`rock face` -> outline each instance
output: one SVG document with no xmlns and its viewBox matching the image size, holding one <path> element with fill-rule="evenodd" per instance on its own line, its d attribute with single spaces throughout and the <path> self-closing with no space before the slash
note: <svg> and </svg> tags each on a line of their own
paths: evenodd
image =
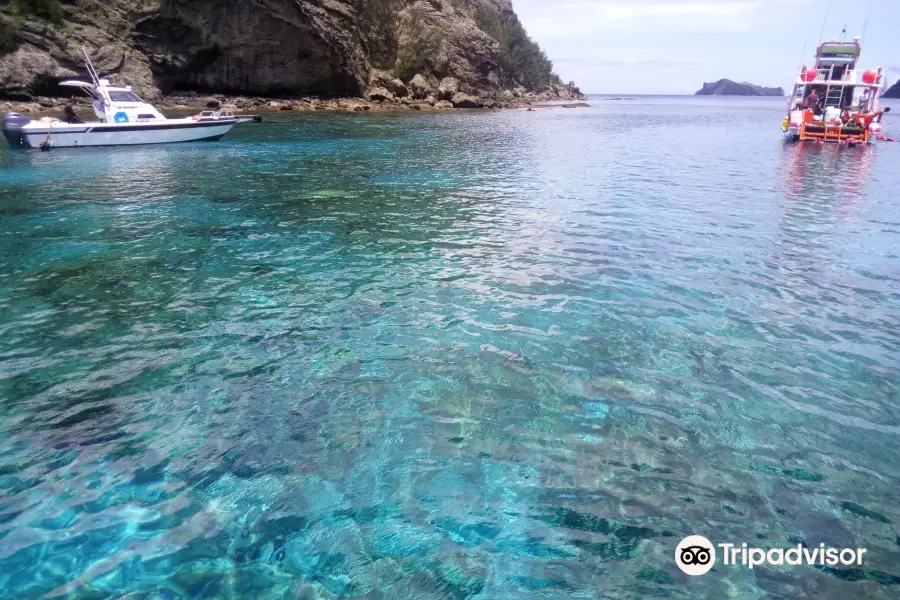
<svg viewBox="0 0 900 600">
<path fill-rule="evenodd" d="M 297 98 L 304 95 L 358 97 L 389 94 L 395 98 L 425 98 L 437 90 L 438 99 L 451 100 L 458 91 L 473 97 L 500 95 L 502 81 L 524 81 L 515 73 L 503 73 L 501 43 L 482 29 L 484 23 L 519 24 L 509 0 L 200 0 L 43 0 L 60 8 L 56 17 L 20 8 L 29 4 L 3 2 L 0 6 L 0 99 L 29 101 L 39 96 L 64 96 L 72 92 L 58 85 L 63 78 L 86 78 L 81 48 L 88 49 L 98 71 L 115 83 L 127 83 L 149 100 L 184 92 Z M 561 86 L 559 93 L 574 98 L 575 86 Z"/>
<path fill-rule="evenodd" d="M 900 98 L 900 79 L 895 84 L 886 90 L 882 95 L 883 98 Z"/>
<path fill-rule="evenodd" d="M 785 96 L 784 90 L 780 87 L 776 88 L 767 88 L 745 82 L 739 83 L 726 79 L 722 79 L 718 81 L 710 83 L 704 83 L 702 88 L 695 93 L 695 95 L 723 95 L 746 96 Z"/>
<path fill-rule="evenodd" d="M 432 92 L 432 88 L 428 81 L 420 74 L 416 74 L 409 83 L 409 88 L 412 92 L 413 97 L 417 99 L 423 99 L 429 96 Z"/>
</svg>

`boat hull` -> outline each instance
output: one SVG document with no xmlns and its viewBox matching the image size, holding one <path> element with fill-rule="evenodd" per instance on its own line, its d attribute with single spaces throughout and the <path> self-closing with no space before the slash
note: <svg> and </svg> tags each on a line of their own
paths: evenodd
<svg viewBox="0 0 900 600">
<path fill-rule="evenodd" d="M 204 121 L 196 121 L 189 119 L 178 119 L 140 123 L 115 124 L 111 123 L 89 123 L 75 124 L 59 122 L 49 123 L 38 121 L 23 122 L 21 116 L 11 118 L 9 113 L 4 119 L 2 130 L 12 148 L 37 148 L 46 142 L 52 148 L 96 147 L 101 146 L 124 146 L 218 140 L 243 120 L 238 118 Z"/>
</svg>

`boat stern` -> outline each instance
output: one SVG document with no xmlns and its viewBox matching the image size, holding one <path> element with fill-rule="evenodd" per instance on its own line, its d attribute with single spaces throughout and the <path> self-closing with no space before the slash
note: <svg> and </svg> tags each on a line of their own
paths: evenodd
<svg viewBox="0 0 900 600">
<path fill-rule="evenodd" d="M 33 121 L 30 118 L 23 114 L 15 112 L 9 112 L 3 115 L 2 123 L 0 121 L 0 129 L 12 148 L 28 148 L 28 141 L 24 131 L 25 127 Z"/>
</svg>

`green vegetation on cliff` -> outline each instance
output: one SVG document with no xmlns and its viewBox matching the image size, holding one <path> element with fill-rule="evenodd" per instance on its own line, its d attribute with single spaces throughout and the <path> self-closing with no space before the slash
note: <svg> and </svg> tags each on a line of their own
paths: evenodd
<svg viewBox="0 0 900 600">
<path fill-rule="evenodd" d="M 522 85 L 529 89 L 540 89 L 561 81 L 553 71 L 553 64 L 538 44 L 529 37 L 524 27 L 515 15 L 505 18 L 493 11 L 480 7 L 476 13 L 476 21 L 480 29 L 498 41 L 500 45 L 500 63 L 502 82 L 505 86 Z"/>
<path fill-rule="evenodd" d="M 0 55 L 2 55 L 12 51 L 17 47 L 19 40 L 18 29 L 15 24 L 0 18 Z"/>
<path fill-rule="evenodd" d="M 411 37 L 409 43 L 399 49 L 393 69 L 395 74 L 402 79 L 409 79 L 418 74 L 428 71 L 430 60 L 439 53 L 440 49 L 446 38 L 445 33 L 439 29 L 428 25 L 425 11 L 412 6 L 401 22 L 401 27 L 407 30 L 417 31 L 418 35 Z"/>
<path fill-rule="evenodd" d="M 32 6 L 35 14 L 54 23 L 61 23 L 63 18 L 63 11 L 60 0 L 30 0 L 29 2 Z"/>
<path fill-rule="evenodd" d="M 31 14 L 56 24 L 62 24 L 64 13 L 60 0 L 14 0 L 1 9 L 4 14 L 15 19 L 20 19 L 25 14 Z M 0 28 L 6 25 L 0 24 Z"/>
</svg>

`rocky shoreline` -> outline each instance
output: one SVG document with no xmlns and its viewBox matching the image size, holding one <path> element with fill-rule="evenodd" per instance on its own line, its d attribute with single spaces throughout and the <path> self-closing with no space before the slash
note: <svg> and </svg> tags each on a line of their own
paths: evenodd
<svg viewBox="0 0 900 600">
<path fill-rule="evenodd" d="M 363 97 L 330 98 L 310 96 L 290 98 L 278 98 L 216 94 L 208 95 L 194 93 L 172 94 L 155 101 L 154 105 L 162 111 L 177 113 L 215 109 L 225 106 L 241 112 L 370 112 L 437 111 L 473 109 L 505 109 L 524 108 L 554 101 L 579 101 L 587 99 L 578 89 L 568 85 L 553 85 L 540 93 L 528 92 L 522 87 L 487 96 L 478 96 L 460 92 L 456 83 L 448 78 L 435 90 L 429 88 L 424 80 L 418 86 L 415 78 L 408 86 L 397 80 L 391 87 L 375 86 Z M 61 112 L 70 99 L 55 97 L 36 97 L 33 102 L 11 101 L 0 101 L 0 113 L 13 111 L 30 114 Z M 89 98 L 75 97 L 76 104 L 82 111 L 89 108 Z"/>
</svg>

